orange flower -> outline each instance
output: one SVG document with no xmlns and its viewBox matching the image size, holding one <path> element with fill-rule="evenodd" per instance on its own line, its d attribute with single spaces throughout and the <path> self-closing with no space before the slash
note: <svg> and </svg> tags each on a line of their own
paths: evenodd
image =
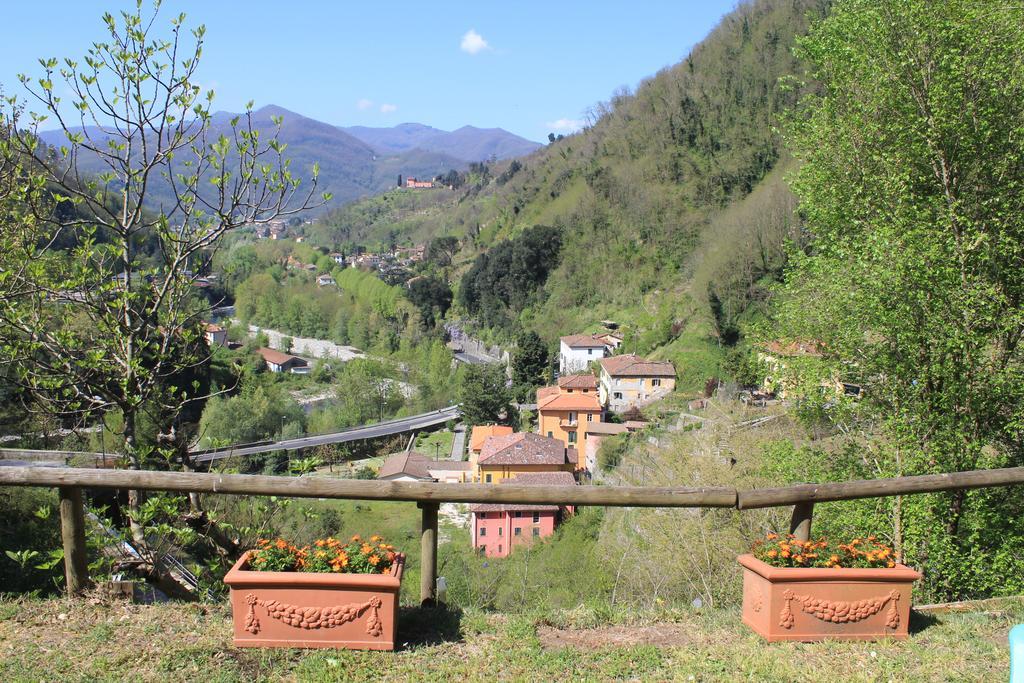
<svg viewBox="0 0 1024 683">
<path fill-rule="evenodd" d="M 322 548 L 328 543 L 324 540 L 320 539 L 315 542 L 315 544 L 318 548 Z"/>
<path fill-rule="evenodd" d="M 285 549 L 289 546 L 288 545 L 283 539 L 278 539 L 275 544 L 275 546 L 279 549 Z"/>
<path fill-rule="evenodd" d="M 838 564 L 839 560 L 840 559 L 838 555 L 831 555 L 830 558 L 830 562 L 833 564 Z"/>
<path fill-rule="evenodd" d="M 768 533 L 767 536 L 767 540 L 775 540 L 778 538 L 778 534 L 774 533 Z"/>
<path fill-rule="evenodd" d="M 777 556 L 779 552 L 775 550 L 771 550 L 766 553 L 767 557 L 773 558 Z"/>
<path fill-rule="evenodd" d="M 381 558 L 374 554 L 369 556 L 368 561 L 372 566 L 375 566 L 380 562 Z"/>
<path fill-rule="evenodd" d="M 363 543 L 360 548 L 360 551 L 364 554 L 370 554 L 373 550 L 372 546 L 366 543 Z"/>
<path fill-rule="evenodd" d="M 382 539 L 379 535 L 374 535 L 370 537 L 370 541 L 374 543 L 379 543 Z"/>
<path fill-rule="evenodd" d="M 358 535 L 353 535 L 350 540 L 350 542 L 354 543 L 358 543 L 361 541 L 361 537 L 357 534 Z"/>
<path fill-rule="evenodd" d="M 782 558 L 789 558 L 790 556 L 790 552 L 786 550 L 783 550 L 780 554 Z"/>
</svg>

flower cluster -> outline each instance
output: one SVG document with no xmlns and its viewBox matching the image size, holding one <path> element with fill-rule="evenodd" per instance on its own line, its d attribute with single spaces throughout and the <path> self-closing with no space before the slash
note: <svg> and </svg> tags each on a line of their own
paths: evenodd
<svg viewBox="0 0 1024 683">
<path fill-rule="evenodd" d="M 299 547 L 280 539 L 274 540 L 260 539 L 257 543 L 257 548 L 250 553 L 249 568 L 256 571 L 280 571 L 352 573 L 385 573 L 390 569 L 397 556 L 394 546 L 384 542 L 382 537 L 374 535 L 365 540 L 355 534 L 347 542 L 332 538 L 320 539 L 310 545 Z"/>
<path fill-rule="evenodd" d="M 792 535 L 782 536 L 770 532 L 765 540 L 755 542 L 752 548 L 752 552 L 756 558 L 772 566 L 780 567 L 869 568 L 892 568 L 896 565 L 894 552 L 891 547 L 878 541 L 875 536 L 869 536 L 865 539 L 856 538 L 847 543 L 833 544 L 825 538 L 804 541 L 796 538 Z"/>
</svg>

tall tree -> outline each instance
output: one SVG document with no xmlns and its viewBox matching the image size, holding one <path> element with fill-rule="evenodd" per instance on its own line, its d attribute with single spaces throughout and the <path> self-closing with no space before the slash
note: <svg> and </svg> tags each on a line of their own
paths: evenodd
<svg viewBox="0 0 1024 683">
<path fill-rule="evenodd" d="M 512 397 L 503 368 L 500 364 L 480 364 L 467 366 L 460 379 L 458 393 L 463 417 L 467 424 L 474 425 L 513 422 L 515 415 L 515 408 L 511 405 Z"/>
<path fill-rule="evenodd" d="M 544 374 L 548 364 L 548 349 L 536 332 L 526 331 L 518 336 L 512 362 L 512 377 L 515 385 L 524 385 L 537 386 L 544 381 Z"/>
<path fill-rule="evenodd" d="M 187 405 L 203 399 L 201 386 L 181 379 L 209 357 L 200 326 L 210 304 L 196 295 L 195 280 L 208 267 L 224 234 L 244 224 L 257 224 L 298 212 L 314 204 L 316 168 L 309 188 L 301 191 L 276 135 L 263 136 L 253 128 L 251 108 L 225 126 L 211 115 L 212 91 L 203 93 L 195 78 L 204 43 L 205 27 L 186 28 L 184 14 L 172 18 L 167 35 L 157 32 L 158 1 L 151 12 L 139 0 L 134 11 L 102 17 L 110 38 L 94 44 L 82 61 L 42 59 L 43 74 L 37 79 L 21 76 L 28 101 L 7 97 L 0 112 L 0 163 L 10 184 L 0 215 L 0 359 L 20 386 L 32 393 L 38 409 L 77 426 L 107 412 L 120 413 L 125 454 L 134 469 L 146 466 L 147 450 L 141 444 L 162 442 L 154 438 L 140 439 L 138 428 L 144 410 L 164 417 L 168 441 L 183 455 L 182 440 L 174 436 L 174 417 Z M 40 142 L 39 128 L 55 124 L 63 131 L 64 142 L 54 150 Z M 158 184 L 171 189 L 173 202 L 157 204 L 153 193 Z M 105 171 L 88 176 L 84 162 L 100 160 Z M 131 519 L 137 519 L 139 495 L 129 492 Z M 143 530 L 133 522 L 135 542 L 145 546 Z"/>
<path fill-rule="evenodd" d="M 1020 4 L 974 0 L 845 0 L 801 43 L 799 49 L 821 86 L 789 120 L 789 143 L 803 163 L 793 183 L 812 237 L 809 250 L 793 254 L 780 320 L 791 338 L 820 339 L 827 352 L 824 372 L 861 381 L 867 393 L 856 412 L 874 421 L 886 438 L 876 467 L 884 473 L 911 474 L 1024 464 L 1024 356 L 1020 344 L 1024 331 L 1024 133 L 1024 8 Z M 1024 522 L 1017 493 L 959 492 L 906 501 L 893 512 L 894 534 L 911 562 L 928 565 L 927 587 L 937 597 L 1019 590 L 1024 580 Z"/>
</svg>

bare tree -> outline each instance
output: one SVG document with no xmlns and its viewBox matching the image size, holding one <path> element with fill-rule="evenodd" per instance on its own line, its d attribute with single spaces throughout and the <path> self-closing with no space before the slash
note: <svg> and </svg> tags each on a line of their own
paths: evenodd
<svg viewBox="0 0 1024 683">
<path fill-rule="evenodd" d="M 213 91 L 203 92 L 195 79 L 206 33 L 202 26 L 187 30 L 183 14 L 172 19 L 166 36 L 155 31 L 160 5 L 144 10 L 140 0 L 133 12 L 103 16 L 109 39 L 94 44 L 82 61 L 43 59 L 41 78 L 19 77 L 27 92 L 26 98 L 5 97 L 0 117 L 0 360 L 32 398 L 34 409 L 79 426 L 110 412 L 119 415 L 125 454 L 132 468 L 143 468 L 153 449 L 141 446 L 138 430 L 147 414 L 174 439 L 175 417 L 207 396 L 201 380 L 209 355 L 201 324 L 211 307 L 194 286 L 215 255 L 221 236 L 242 225 L 263 223 L 308 209 L 316 203 L 317 167 L 303 190 L 279 143 L 280 117 L 270 138 L 253 127 L 252 102 L 244 114 L 222 122 L 211 114 Z M 55 124 L 63 132 L 61 144 L 48 147 L 39 138 L 40 129 Z M 136 520 L 140 496 L 129 492 L 129 515 Z M 141 525 L 132 523 L 135 542 L 146 545 Z"/>
</svg>

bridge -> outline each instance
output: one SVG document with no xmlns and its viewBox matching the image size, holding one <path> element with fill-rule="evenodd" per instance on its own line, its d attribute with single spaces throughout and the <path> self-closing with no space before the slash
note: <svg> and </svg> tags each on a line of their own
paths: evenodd
<svg viewBox="0 0 1024 683">
<path fill-rule="evenodd" d="M 193 461 L 197 463 L 208 463 L 225 458 L 251 455 L 280 450 L 296 450 L 328 444 L 335 444 L 394 435 L 436 427 L 461 417 L 459 405 L 453 405 L 442 409 L 407 417 L 399 418 L 324 434 L 308 435 L 287 439 L 235 445 L 214 449 L 191 451 Z M 54 467 L 66 465 L 72 458 L 79 460 L 92 458 L 96 463 L 115 462 L 120 454 L 108 453 L 104 454 L 67 451 L 44 451 L 21 449 L 0 449 L 0 466 L 16 467 L 21 466 Z"/>
</svg>

